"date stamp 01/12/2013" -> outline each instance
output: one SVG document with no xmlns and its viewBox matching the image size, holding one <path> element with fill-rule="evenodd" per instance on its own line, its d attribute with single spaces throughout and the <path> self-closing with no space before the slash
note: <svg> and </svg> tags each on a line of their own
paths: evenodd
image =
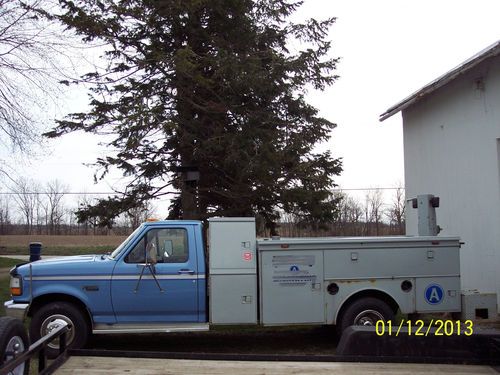
<svg viewBox="0 0 500 375">
<path fill-rule="evenodd" d="M 460 335 L 471 336 L 473 333 L 473 323 L 470 319 L 464 322 L 457 320 L 450 320 L 432 319 L 431 321 L 425 322 L 422 320 L 410 321 L 412 320 L 401 320 L 397 325 L 390 321 L 377 320 L 375 327 L 375 331 L 378 336 L 382 336 L 386 335 L 393 336 L 397 336 L 401 334 L 412 336 L 447 336 Z"/>
</svg>

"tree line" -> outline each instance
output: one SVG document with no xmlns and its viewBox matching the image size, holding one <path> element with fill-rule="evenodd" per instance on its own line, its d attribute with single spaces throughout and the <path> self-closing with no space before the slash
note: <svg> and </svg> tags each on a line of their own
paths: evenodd
<svg viewBox="0 0 500 375">
<path fill-rule="evenodd" d="M 335 192 L 334 194 L 338 200 L 338 208 L 334 220 L 325 222 L 318 226 L 312 226 L 289 214 L 284 214 L 280 221 L 280 235 L 288 237 L 319 236 L 372 236 L 405 235 L 405 196 L 403 188 L 399 187 L 393 190 L 390 197 L 385 197 L 381 189 L 372 189 L 365 192 L 364 196 L 352 195 L 347 192 Z"/>
<path fill-rule="evenodd" d="M 100 227 L 95 219 L 90 219 L 83 222 L 77 220 L 75 213 L 79 207 L 93 203 L 97 198 L 91 194 L 77 194 L 75 200 L 73 195 L 69 196 L 69 187 L 61 181 L 56 179 L 43 184 L 29 178 L 19 178 L 9 185 L 10 193 L 0 195 L 0 235 L 13 234 L 21 234 L 30 235 L 35 234 L 62 235 L 75 234 L 80 235 L 113 234 L 122 235 L 130 232 L 154 214 L 154 206 L 149 202 L 141 206 L 132 208 L 118 217 L 110 227 Z"/>
<path fill-rule="evenodd" d="M 162 219 L 167 215 L 160 213 L 151 201 L 137 207 L 133 207 L 115 219 L 110 226 L 103 227 L 95 220 L 79 221 L 75 214 L 76 210 L 83 205 L 92 204 L 97 198 L 91 194 L 68 195 L 69 187 L 58 179 L 42 184 L 31 179 L 21 178 L 12 185 L 9 194 L 0 195 L 0 235 L 13 234 L 40 234 L 61 235 L 76 234 L 80 235 L 101 234 L 127 234 L 149 218 L 154 217 Z M 282 212 L 278 220 L 275 233 L 271 233 L 262 217 L 257 216 L 258 234 L 262 236 L 277 234 L 289 237 L 312 236 L 374 236 L 404 234 L 405 230 L 404 214 L 405 210 L 404 188 L 395 188 L 389 197 L 385 197 L 381 189 L 370 190 L 362 197 L 341 191 L 333 192 L 338 208 L 332 215 L 332 219 L 312 225 L 300 216 Z"/>
</svg>

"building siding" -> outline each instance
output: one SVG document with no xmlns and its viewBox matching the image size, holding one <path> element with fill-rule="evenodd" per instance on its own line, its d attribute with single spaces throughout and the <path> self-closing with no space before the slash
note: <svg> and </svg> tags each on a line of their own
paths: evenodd
<svg viewBox="0 0 500 375">
<path fill-rule="evenodd" d="M 441 205 L 437 212 L 438 222 L 443 229 L 442 235 L 459 235 L 465 243 L 461 250 L 461 264 L 462 286 L 464 290 L 478 290 L 482 292 L 496 292 L 500 301 L 500 58 L 496 56 L 482 63 L 403 111 L 403 123 L 405 162 L 405 180 L 407 197 L 411 198 L 419 194 L 430 193 L 441 197 Z M 407 206 L 407 234 L 416 234 L 416 211 Z"/>
</svg>

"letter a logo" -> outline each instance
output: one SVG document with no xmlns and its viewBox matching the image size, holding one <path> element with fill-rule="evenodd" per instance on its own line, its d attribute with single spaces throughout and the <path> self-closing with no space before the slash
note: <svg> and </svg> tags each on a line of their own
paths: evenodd
<svg viewBox="0 0 500 375">
<path fill-rule="evenodd" d="M 433 303 L 439 302 L 440 298 L 436 287 L 432 287 L 430 295 L 429 300 L 432 304 Z"/>
<path fill-rule="evenodd" d="M 444 296 L 444 292 L 442 287 L 440 285 L 436 284 L 431 284 L 426 288 L 425 293 L 425 299 L 428 304 L 434 305 L 438 304 L 442 302 Z"/>
</svg>

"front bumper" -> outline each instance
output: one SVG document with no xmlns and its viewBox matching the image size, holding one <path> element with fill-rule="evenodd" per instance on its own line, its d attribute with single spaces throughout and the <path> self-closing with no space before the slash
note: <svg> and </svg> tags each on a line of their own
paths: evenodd
<svg viewBox="0 0 500 375">
<path fill-rule="evenodd" d="M 10 300 L 4 303 L 4 305 L 5 311 L 7 316 L 8 316 L 24 320 L 27 311 L 29 306 L 29 304 L 21 303 L 16 303 L 12 300 Z"/>
</svg>

